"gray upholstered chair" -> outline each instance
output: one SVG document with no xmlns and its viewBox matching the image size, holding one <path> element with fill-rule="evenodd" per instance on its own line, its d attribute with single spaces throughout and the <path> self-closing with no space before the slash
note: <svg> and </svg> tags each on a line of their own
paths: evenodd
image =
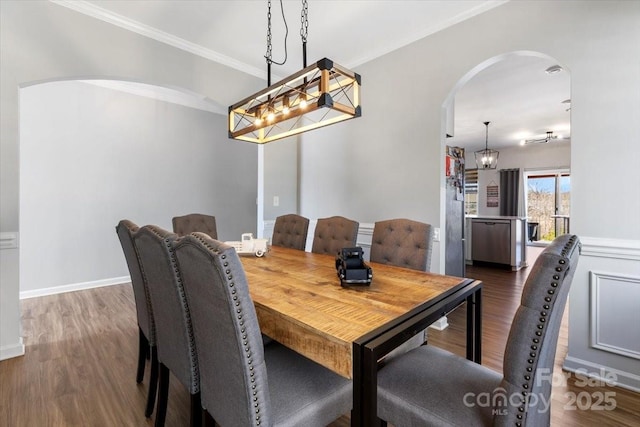
<svg viewBox="0 0 640 427">
<path fill-rule="evenodd" d="M 217 239 L 217 229 L 215 216 L 206 215 L 204 214 L 193 213 L 182 216 L 177 216 L 172 218 L 173 232 L 180 236 L 184 236 L 194 232 L 202 232 L 208 234 L 212 239 Z"/>
<path fill-rule="evenodd" d="M 200 426 L 201 422 L 200 388 L 198 362 L 193 337 L 190 314 L 172 247 L 172 242 L 179 236 L 155 226 L 143 226 L 134 236 L 134 243 L 138 252 L 143 273 L 147 283 L 155 320 L 159 367 L 159 389 L 155 423 L 156 427 L 163 426 L 166 416 L 170 371 L 185 386 L 191 395 L 191 426 Z"/>
<path fill-rule="evenodd" d="M 428 224 L 407 219 L 393 219 L 375 222 L 372 238 L 370 260 L 374 262 L 423 271 L 430 271 L 431 258 L 433 243 L 433 227 Z M 427 338 L 427 330 L 423 333 L 417 334 L 387 355 L 387 361 L 423 344 Z"/>
<path fill-rule="evenodd" d="M 309 223 L 309 219 L 296 214 L 288 214 L 277 217 L 275 222 L 272 239 L 271 240 L 272 245 L 290 248 L 305 251 Z"/>
<path fill-rule="evenodd" d="M 433 242 L 433 227 L 428 224 L 407 219 L 391 219 L 375 223 L 373 232 L 370 256 L 371 262 L 386 264 L 423 271 L 430 271 L 430 267 Z"/>
<path fill-rule="evenodd" d="M 359 226 L 358 222 L 339 216 L 335 216 L 327 218 L 321 218 L 317 220 L 312 247 L 312 253 L 336 255 L 339 250 L 345 247 L 353 247 L 356 245 Z"/>
<path fill-rule="evenodd" d="M 180 268 L 185 291 L 191 312 L 201 375 L 201 394 L 203 407 L 221 426 L 325 426 L 352 409 L 352 382 L 340 376 L 277 343 L 264 347 L 254 305 L 250 295 L 243 267 L 234 249 L 201 233 L 194 233 L 175 243 L 175 252 Z"/>
<path fill-rule="evenodd" d="M 504 357 L 503 375 L 458 356 L 432 346 L 423 346 L 391 361 L 378 372 L 378 417 L 397 426 L 419 425 L 456 426 L 550 426 L 549 400 L 551 395 L 551 380 L 558 336 L 566 300 L 579 257 L 580 243 L 576 235 L 564 235 L 557 238 L 543 251 L 534 264 L 523 289 L 520 305 L 515 315 L 507 341 Z"/>
<path fill-rule="evenodd" d="M 139 333 L 139 345 L 138 362 L 136 379 L 137 383 L 142 383 L 147 355 L 151 359 L 150 379 L 145 416 L 150 417 L 153 411 L 156 397 L 158 378 L 158 361 L 157 356 L 155 324 L 147 285 L 142 274 L 138 254 L 134 244 L 133 237 L 138 231 L 138 226 L 127 219 L 120 221 L 115 228 L 121 244 L 129 271 L 134 295 Z"/>
</svg>

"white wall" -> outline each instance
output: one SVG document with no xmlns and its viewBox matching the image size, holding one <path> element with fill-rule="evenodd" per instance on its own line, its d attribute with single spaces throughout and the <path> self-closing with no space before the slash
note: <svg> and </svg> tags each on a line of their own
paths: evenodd
<svg viewBox="0 0 640 427">
<path fill-rule="evenodd" d="M 275 220 L 278 216 L 291 213 L 298 213 L 298 183 L 299 179 L 298 174 L 298 137 L 290 137 L 270 143 L 264 146 L 264 172 L 265 176 L 264 189 L 264 220 Z M 278 197 L 279 201 L 278 207 L 274 203 L 274 197 Z"/>
<path fill-rule="evenodd" d="M 55 287 L 120 281 L 129 274 L 114 229 L 120 219 L 127 218 L 140 225 L 155 224 L 171 231 L 173 216 L 196 212 L 216 215 L 220 240 L 237 240 L 242 232 L 255 231 L 256 164 L 255 145 L 228 142 L 225 132 L 227 120 L 224 116 L 75 81 L 64 81 L 31 86 L 21 90 L 20 107 L 20 173 L 21 193 L 20 216 L 21 231 L 20 264 L 21 292 L 23 296 L 49 292 Z"/>
<path fill-rule="evenodd" d="M 182 88 L 188 91 L 206 96 L 222 105 L 230 105 L 250 92 L 263 88 L 264 82 L 260 79 L 81 14 L 47 1 L 0 1 L 0 117 L 0 233 L 22 232 L 19 226 L 19 88 L 37 82 L 84 78 L 110 78 L 137 81 L 160 86 Z M 2 249 L 0 268 L 0 360 L 23 352 L 20 334 L 19 267 L 18 248 Z"/>
<path fill-rule="evenodd" d="M 521 146 L 504 149 L 499 149 L 499 155 L 498 168 L 495 170 L 479 170 L 478 177 L 478 215 L 499 215 L 500 207 L 487 207 L 486 189 L 488 185 L 500 185 L 500 175 L 499 170 L 504 169 L 519 168 L 523 171 L 535 169 L 570 169 L 571 153 L 571 146 L 569 142 L 559 142 L 557 143 L 541 144 Z M 474 153 L 468 151 L 465 155 L 465 161 L 469 168 L 476 168 Z"/>
<path fill-rule="evenodd" d="M 526 50 L 539 52 L 558 59 L 572 74 L 572 139 L 575 150 L 572 154 L 572 171 L 580 188 L 575 198 L 576 226 L 586 235 L 640 240 L 640 227 L 635 226 L 635 214 L 640 208 L 640 198 L 624 197 L 628 189 L 612 183 L 638 182 L 638 169 L 624 163 L 637 157 L 637 147 L 632 144 L 640 136 L 640 129 L 633 124 L 640 111 L 640 101 L 637 96 L 640 62 L 633 41 L 638 39 L 640 31 L 636 25 L 640 7 L 637 2 L 536 2 L 521 1 L 508 3 L 363 65 L 356 70 L 363 76 L 363 117 L 321 131 L 306 133 L 303 138 L 302 181 L 302 209 L 311 217 L 337 203 L 349 215 L 364 221 L 401 213 L 439 224 L 440 202 L 433 199 L 443 186 L 442 169 L 443 148 L 442 109 L 444 102 L 459 80 L 477 65 L 491 58 L 510 52 Z M 622 199 L 626 209 L 621 210 L 609 203 L 593 205 L 594 195 L 605 200 L 614 197 Z M 602 228 L 603 216 L 607 226 Z"/>
<path fill-rule="evenodd" d="M 445 139 L 443 109 L 454 88 L 477 66 L 492 58 L 512 52 L 533 51 L 555 58 L 571 73 L 571 117 L 572 231 L 579 235 L 586 249 L 599 254 L 580 259 L 580 271 L 592 271 L 592 262 L 612 262 L 612 272 L 620 269 L 613 259 L 625 264 L 624 271 L 632 270 L 640 276 L 640 224 L 637 220 L 640 204 L 637 187 L 640 181 L 639 156 L 640 78 L 640 2 L 616 1 L 585 1 L 565 2 L 515 1 L 510 2 L 358 67 L 355 71 L 362 75 L 363 118 L 332 127 L 330 131 L 305 133 L 303 140 L 301 192 L 302 213 L 311 218 L 338 211 L 359 221 L 372 222 L 380 218 L 405 216 L 443 227 L 444 215 L 441 195 L 444 191 L 443 164 Z M 608 369 L 624 371 L 619 378 L 629 386 L 640 385 L 631 373 L 640 371 L 640 361 L 594 348 L 582 331 L 576 329 L 570 341 L 569 357 L 587 362 L 596 360 Z M 589 306 L 584 304 L 590 287 L 589 274 L 576 274 L 570 301 L 571 323 L 589 324 Z M 622 313 L 627 324 L 633 324 L 631 314 Z"/>
</svg>

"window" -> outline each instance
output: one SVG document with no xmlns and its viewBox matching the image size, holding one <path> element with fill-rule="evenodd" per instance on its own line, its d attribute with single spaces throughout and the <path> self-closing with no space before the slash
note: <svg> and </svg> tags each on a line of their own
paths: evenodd
<svg viewBox="0 0 640 427">
<path fill-rule="evenodd" d="M 551 242 L 555 237 L 569 232 L 570 204 L 571 185 L 570 180 L 570 175 L 568 171 L 541 171 L 526 173 L 527 209 L 527 215 L 530 226 L 529 241 L 536 241 Z"/>
</svg>

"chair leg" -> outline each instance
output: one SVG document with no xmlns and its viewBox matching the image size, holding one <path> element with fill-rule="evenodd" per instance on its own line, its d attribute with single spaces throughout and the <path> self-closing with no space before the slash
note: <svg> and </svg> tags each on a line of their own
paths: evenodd
<svg viewBox="0 0 640 427">
<path fill-rule="evenodd" d="M 191 405 L 190 426 L 193 427 L 202 427 L 202 410 L 201 403 L 200 392 L 196 392 L 198 393 L 191 394 L 191 398 L 190 401 Z"/>
<path fill-rule="evenodd" d="M 204 423 L 204 427 L 215 427 L 215 421 L 214 419 L 206 409 L 202 409 L 203 413 Z"/>
<path fill-rule="evenodd" d="M 148 419 L 152 415 L 156 398 L 157 389 L 158 385 L 158 367 L 157 350 L 156 346 L 152 346 L 154 347 L 150 347 L 151 359 L 151 369 L 149 387 L 146 409 L 145 410 L 145 415 Z"/>
<path fill-rule="evenodd" d="M 166 416 L 168 397 L 170 375 L 170 371 L 164 364 L 160 362 L 159 365 L 159 389 L 157 406 L 156 411 L 155 427 L 164 427 L 165 420 Z"/>
<path fill-rule="evenodd" d="M 145 367 L 146 355 L 148 350 L 149 344 L 147 339 L 141 329 L 139 327 L 139 350 L 137 372 L 136 381 L 139 385 L 143 380 Z"/>
</svg>

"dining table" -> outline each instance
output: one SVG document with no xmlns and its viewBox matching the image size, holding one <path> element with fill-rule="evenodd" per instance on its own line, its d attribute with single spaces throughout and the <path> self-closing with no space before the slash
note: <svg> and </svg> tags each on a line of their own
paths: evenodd
<svg viewBox="0 0 640 427">
<path fill-rule="evenodd" d="M 467 358 L 480 364 L 481 350 L 481 297 L 482 281 L 426 272 L 377 263 L 368 263 L 373 272 L 372 283 L 342 286 L 336 271 L 336 257 L 270 245 L 268 252 L 263 257 L 247 256 L 241 258 L 262 333 L 323 366 L 353 381 L 353 406 L 351 417 L 351 426 L 374 426 L 377 419 L 377 374 L 385 355 L 461 304 L 466 302 L 467 316 Z"/>
</svg>

